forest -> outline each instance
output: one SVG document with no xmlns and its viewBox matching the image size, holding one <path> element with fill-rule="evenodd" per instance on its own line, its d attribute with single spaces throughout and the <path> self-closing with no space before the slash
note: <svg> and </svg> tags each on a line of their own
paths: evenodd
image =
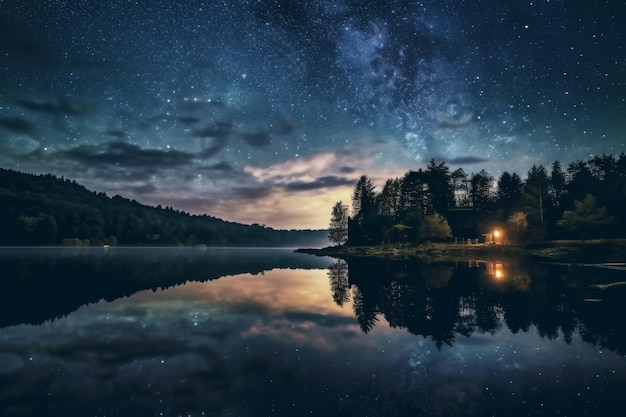
<svg viewBox="0 0 626 417">
<path fill-rule="evenodd" d="M 109 197 L 104 193 L 90 191 L 75 181 L 50 175 L 34 175 L 0 168 L 0 245 L 59 245 L 82 246 L 120 245 L 187 246 L 197 245 L 216 246 L 298 246 L 326 241 L 326 231 L 303 230 L 277 230 L 257 224 L 247 225 L 229 222 L 207 215 L 194 215 L 168 207 L 152 207 L 118 196 Z"/>
<path fill-rule="evenodd" d="M 446 163 L 433 160 L 423 169 L 409 171 L 401 178 L 388 179 L 380 192 L 367 175 L 361 176 L 353 191 L 351 208 L 339 200 L 332 209 L 329 231 L 329 240 L 340 245 L 374 245 L 382 243 L 465 240 L 484 240 L 492 230 L 502 231 L 501 241 L 521 243 L 560 239 L 622 238 L 626 236 L 626 211 L 623 206 L 626 201 L 626 156 L 623 152 L 619 155 L 597 155 L 585 161 L 577 160 L 565 168 L 556 160 L 549 169 L 542 165 L 532 165 L 524 178 L 514 172 L 503 172 L 497 179 L 485 170 L 468 174 L 461 168 L 452 171 Z"/>
</svg>

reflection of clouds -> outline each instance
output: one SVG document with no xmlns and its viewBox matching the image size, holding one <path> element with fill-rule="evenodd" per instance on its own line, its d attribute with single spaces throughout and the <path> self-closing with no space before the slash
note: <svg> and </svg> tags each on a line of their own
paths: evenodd
<svg viewBox="0 0 626 417">
<path fill-rule="evenodd" d="M 360 330 L 348 302 L 342 309 L 334 303 L 325 270 L 274 269 L 259 275 L 242 274 L 204 283 L 192 282 L 165 290 L 145 291 L 113 301 L 85 306 L 65 318 L 37 326 L 18 326 L 0 329 L 0 379 L 11 387 L 0 392 L 0 411 L 9 406 L 30 411 L 37 401 L 45 415 L 49 396 L 54 397 L 57 410 L 80 410 L 83 415 L 123 414 L 132 409 L 135 415 L 157 415 L 165 410 L 174 415 L 257 415 L 271 405 L 281 415 L 317 414 L 332 415 L 344 406 L 353 415 L 382 414 L 404 415 L 406 404 L 424 411 L 424 415 L 457 414 L 496 406 L 500 400 L 552 388 L 555 378 L 563 381 L 556 395 L 581 389 L 580 370 L 591 365 L 595 374 L 611 376 L 610 383 L 625 382 L 610 371 L 620 370 L 617 354 L 603 352 L 575 338 L 568 346 L 563 340 L 540 339 L 535 329 L 514 335 L 505 328 L 493 335 L 475 333 L 437 351 L 430 341 L 380 323 L 366 336 Z M 446 279 L 444 269 L 436 277 Z"/>
<path fill-rule="evenodd" d="M 242 311 L 277 315 L 307 311 L 314 311 L 317 316 L 342 317 L 352 317 L 352 312 L 348 309 L 339 307 L 333 302 L 328 286 L 325 270 L 306 270 L 274 269 L 258 275 L 244 274 L 207 282 L 192 282 L 160 292 L 159 297 L 154 297 L 152 292 L 146 291 L 133 295 L 134 303 L 138 302 L 151 308 L 168 309 L 186 308 L 190 305 L 205 309 L 213 309 L 221 311 Z"/>
<path fill-rule="evenodd" d="M 316 323 L 309 321 L 294 323 L 288 320 L 273 320 L 268 323 L 257 320 L 250 328 L 244 331 L 241 335 L 243 339 L 250 339 L 262 337 L 271 339 L 276 342 L 310 346 L 318 350 L 323 351 L 332 352 L 338 350 L 342 341 L 329 332 L 329 328 L 321 327 Z M 354 320 L 350 320 L 350 325 L 347 320 L 345 325 L 338 329 L 333 329 L 332 333 L 339 330 L 343 333 L 344 337 L 350 333 L 358 334 L 360 331 Z"/>
</svg>

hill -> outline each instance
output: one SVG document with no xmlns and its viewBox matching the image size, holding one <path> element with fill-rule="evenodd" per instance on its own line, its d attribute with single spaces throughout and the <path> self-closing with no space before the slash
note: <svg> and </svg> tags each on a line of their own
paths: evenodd
<svg viewBox="0 0 626 417">
<path fill-rule="evenodd" d="M 327 243 L 327 232 L 323 230 L 279 230 L 259 225 L 247 225 L 225 221 L 208 215 L 193 215 L 168 207 L 163 208 L 144 205 L 117 195 L 109 198 L 105 193 L 91 191 L 74 181 L 50 175 L 35 175 L 0 168 L 0 245 L 115 245 L 143 245 L 166 246 L 182 245 L 231 246 L 282 246 L 323 245 Z"/>
</svg>

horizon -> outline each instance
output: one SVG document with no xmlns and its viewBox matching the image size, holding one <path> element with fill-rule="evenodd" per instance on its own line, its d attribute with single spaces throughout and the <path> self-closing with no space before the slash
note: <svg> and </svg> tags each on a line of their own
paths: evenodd
<svg viewBox="0 0 626 417">
<path fill-rule="evenodd" d="M 562 165 L 604 154 L 617 155 L 626 150 L 626 47 L 626 5 L 607 0 L 584 5 L 571 2 L 461 1 L 451 5 L 435 1 L 356 2 L 349 0 L 301 2 L 285 0 L 262 2 L 234 1 L 226 4 L 154 1 L 114 5 L 91 2 L 74 5 L 48 1 L 25 0 L 0 3 L 0 69 L 6 81 L 0 85 L 0 166 L 22 172 L 70 178 L 92 191 L 121 196 L 154 207 L 159 205 L 196 215 L 204 214 L 230 222 L 265 225 L 277 230 L 326 230 L 334 202 L 350 203 L 353 188 L 361 175 L 369 176 L 379 192 L 387 179 L 426 167 L 430 160 L 445 161 L 451 170 L 462 167 L 468 174 L 484 169 L 497 179 L 504 170 L 524 178 L 533 164 L 548 167 L 557 159 Z"/>
</svg>

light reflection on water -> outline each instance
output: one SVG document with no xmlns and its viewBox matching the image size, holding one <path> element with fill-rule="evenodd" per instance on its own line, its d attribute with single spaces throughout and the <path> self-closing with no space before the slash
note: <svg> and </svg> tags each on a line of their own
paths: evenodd
<svg viewBox="0 0 626 417">
<path fill-rule="evenodd" d="M 17 325 L 0 329 L 0 415 L 236 415 L 488 415 L 492 413 L 514 415 L 575 415 L 608 410 L 623 401 L 621 392 L 626 382 L 626 366 L 622 355 L 584 341 L 575 331 L 568 344 L 561 329 L 550 337 L 541 337 L 534 323 L 525 331 L 512 332 L 505 324 L 484 332 L 479 325 L 467 336 L 457 332 L 451 345 L 443 343 L 439 349 L 431 337 L 412 334 L 395 319 L 396 327 L 390 327 L 386 318 L 401 307 L 377 307 L 376 321 L 366 334 L 355 314 L 354 300 L 373 292 L 352 282 L 338 305 L 337 284 L 333 288 L 332 273 L 317 266 L 312 269 L 273 268 L 257 274 L 235 274 L 205 282 L 190 282 L 165 289 L 145 290 L 109 302 L 101 301 L 80 307 L 68 316 L 38 325 Z M 455 283 L 455 277 L 447 276 L 447 266 L 430 275 L 428 297 L 436 299 Z M 425 312 L 437 321 L 441 311 Z M 395 270 L 399 283 L 408 278 Z M 376 270 L 369 264 L 365 270 L 373 274 Z M 363 297 L 358 303 L 371 303 Z"/>
</svg>

